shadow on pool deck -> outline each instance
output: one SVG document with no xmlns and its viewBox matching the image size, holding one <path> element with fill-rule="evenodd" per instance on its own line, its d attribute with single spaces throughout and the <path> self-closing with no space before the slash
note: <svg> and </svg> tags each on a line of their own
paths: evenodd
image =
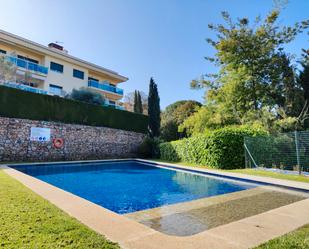
<svg viewBox="0 0 309 249">
<path fill-rule="evenodd" d="M 224 195 L 197 200 L 148 210 L 127 214 L 126 216 L 156 230 L 166 234 L 180 236 L 189 236 L 225 224 L 258 214 L 283 206 L 308 198 L 306 194 L 290 191 L 284 191 L 269 187 L 257 187 L 257 188 Z"/>
</svg>

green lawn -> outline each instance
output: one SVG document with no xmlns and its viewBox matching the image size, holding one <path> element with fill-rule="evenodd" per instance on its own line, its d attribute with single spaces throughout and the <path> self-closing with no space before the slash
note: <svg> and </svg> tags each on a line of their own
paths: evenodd
<svg viewBox="0 0 309 249">
<path fill-rule="evenodd" d="M 37 195 L 17 181 L 10 177 L 0 170 L 0 248 L 14 248 L 18 249 L 29 248 L 79 248 L 83 249 L 87 248 L 96 248 L 113 249 L 120 247 L 116 244 L 108 241 L 102 236 L 91 230 L 50 203 Z"/>
<path fill-rule="evenodd" d="M 238 169 L 236 170 L 231 170 L 228 172 L 233 172 L 246 174 L 259 176 L 263 176 L 275 178 L 280 179 L 297 181 L 309 183 L 309 178 L 308 176 L 298 175 L 291 175 L 279 173 L 271 172 L 263 170 L 247 169 Z"/>
<path fill-rule="evenodd" d="M 309 224 L 305 226 L 285 235 L 273 240 L 267 242 L 255 248 L 258 249 L 308 249 L 309 247 Z"/>
<path fill-rule="evenodd" d="M 262 176 L 276 178 L 278 179 L 291 180 L 309 183 L 309 178 L 308 176 L 298 175 L 290 175 L 279 173 L 272 172 L 263 170 L 249 169 L 237 169 L 235 170 L 225 170 L 223 171 L 230 172 L 241 173 L 251 175 Z M 148 159 L 158 162 L 163 162 L 176 164 L 184 166 L 190 166 L 200 168 L 208 168 L 206 166 L 189 163 L 181 162 L 171 162 L 165 161 L 158 159 Z M 211 168 L 209 168 L 209 169 L 213 169 Z"/>
</svg>

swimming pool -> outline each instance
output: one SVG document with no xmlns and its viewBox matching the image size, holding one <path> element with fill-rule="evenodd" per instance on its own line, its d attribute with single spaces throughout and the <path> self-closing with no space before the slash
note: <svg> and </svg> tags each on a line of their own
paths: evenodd
<svg viewBox="0 0 309 249">
<path fill-rule="evenodd" d="M 214 196 L 255 188 L 257 185 L 245 182 L 231 180 L 205 175 L 194 174 L 187 172 L 159 167 L 136 161 L 121 161 L 117 162 L 98 162 L 84 163 L 25 165 L 13 166 L 15 169 L 32 176 L 90 201 L 119 214 L 124 214 L 159 207 L 166 205 L 190 201 L 202 198 Z"/>
</svg>

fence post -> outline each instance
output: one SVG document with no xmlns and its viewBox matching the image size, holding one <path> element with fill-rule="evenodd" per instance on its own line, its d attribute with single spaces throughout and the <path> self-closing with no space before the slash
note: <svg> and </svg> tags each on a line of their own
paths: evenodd
<svg viewBox="0 0 309 249">
<path fill-rule="evenodd" d="M 245 143 L 244 142 L 244 147 L 248 155 L 252 161 L 253 164 L 256 169 L 258 166 L 255 161 L 250 152 Z M 251 167 L 251 163 L 250 161 L 250 165 Z"/>
<path fill-rule="evenodd" d="M 297 159 L 297 163 L 298 167 L 299 175 L 301 175 L 301 167 L 300 163 L 299 150 L 298 135 L 297 131 L 295 130 L 294 134 L 295 138 L 296 155 Z"/>
<path fill-rule="evenodd" d="M 243 146 L 244 150 L 245 164 L 245 168 L 249 168 L 248 165 L 247 152 L 245 148 L 245 140 L 244 138 L 244 142 Z"/>
</svg>

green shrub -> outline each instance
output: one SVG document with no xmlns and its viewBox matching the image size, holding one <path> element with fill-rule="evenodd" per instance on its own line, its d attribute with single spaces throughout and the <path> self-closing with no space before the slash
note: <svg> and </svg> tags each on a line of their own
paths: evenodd
<svg viewBox="0 0 309 249">
<path fill-rule="evenodd" d="M 101 106 L 89 104 L 78 101 L 71 100 L 58 97 L 32 93 L 3 86 L 0 86 L 0 116 L 15 118 L 19 118 L 35 120 L 56 121 L 66 123 L 79 124 L 95 126 L 102 126 L 119 129 L 143 133 L 147 133 L 148 117 L 143 115 Z"/>
<path fill-rule="evenodd" d="M 68 95 L 68 98 L 79 101 L 91 104 L 101 105 L 101 106 L 103 105 L 105 101 L 104 97 L 100 94 L 86 89 L 87 88 L 81 88 L 79 89 L 73 89 L 70 95 Z"/>
<path fill-rule="evenodd" d="M 204 165 L 215 168 L 226 169 L 244 168 L 244 151 L 243 144 L 245 136 L 252 136 L 266 134 L 266 132 L 260 129 L 245 127 L 225 127 L 206 134 L 202 134 L 181 140 L 164 143 L 159 144 L 160 157 L 161 159 L 171 161 L 180 161 L 197 164 Z"/>
<path fill-rule="evenodd" d="M 148 136 L 143 140 L 143 141 L 141 145 L 139 146 L 138 150 L 138 154 L 140 158 L 158 158 L 159 156 L 159 150 L 158 148 L 161 141 L 159 138 L 152 138 Z"/>
<path fill-rule="evenodd" d="M 181 144 L 183 140 L 179 140 L 179 141 L 166 142 L 159 144 L 160 158 L 164 160 L 171 161 L 180 161 L 181 159 L 178 154 L 180 153 L 178 152 L 177 154 L 177 148 L 175 148 Z"/>
</svg>

